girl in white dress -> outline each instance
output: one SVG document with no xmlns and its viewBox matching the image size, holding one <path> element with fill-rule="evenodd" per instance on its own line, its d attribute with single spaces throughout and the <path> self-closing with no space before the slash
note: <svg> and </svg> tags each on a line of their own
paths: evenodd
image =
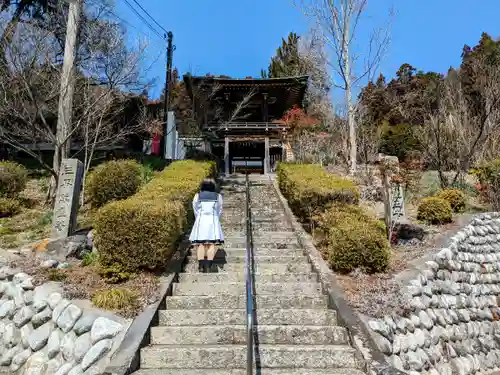
<svg viewBox="0 0 500 375">
<path fill-rule="evenodd" d="M 193 209 L 195 216 L 195 221 L 189 239 L 196 250 L 199 263 L 199 272 L 208 272 L 211 268 L 216 251 L 216 246 L 224 242 L 224 238 L 220 222 L 220 217 L 222 213 L 222 196 L 217 191 L 215 180 L 208 179 L 203 181 L 200 187 L 200 192 L 195 195 L 193 199 Z"/>
</svg>

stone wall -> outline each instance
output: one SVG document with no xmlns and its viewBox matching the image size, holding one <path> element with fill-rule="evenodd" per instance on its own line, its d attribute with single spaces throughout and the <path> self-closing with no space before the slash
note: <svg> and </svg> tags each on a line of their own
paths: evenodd
<svg viewBox="0 0 500 375">
<path fill-rule="evenodd" d="M 498 299 L 500 298 L 500 213 L 481 214 L 468 225 L 451 238 L 447 247 L 440 250 L 421 270 L 417 277 L 408 283 L 408 308 L 404 316 L 386 316 L 382 319 L 369 321 L 369 325 L 380 348 L 386 355 L 389 362 L 399 369 L 411 373 L 423 373 L 435 375 L 470 374 L 496 372 L 500 366 L 500 311 Z"/>
<path fill-rule="evenodd" d="M 90 310 L 78 306 L 76 302 L 65 299 L 52 285 L 47 284 L 34 288 L 31 276 L 24 273 L 14 273 L 7 267 L 2 267 L 0 273 L 0 373 L 14 374 L 77 375 L 89 375 L 99 373 L 103 363 L 107 361 L 120 340 L 125 327 L 122 323 L 97 314 Z"/>
</svg>

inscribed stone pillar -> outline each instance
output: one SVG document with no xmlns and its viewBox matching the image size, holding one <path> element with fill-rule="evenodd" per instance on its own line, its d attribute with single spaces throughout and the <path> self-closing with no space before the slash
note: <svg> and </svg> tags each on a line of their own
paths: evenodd
<svg viewBox="0 0 500 375">
<path fill-rule="evenodd" d="M 226 135 L 225 139 L 224 152 L 224 161 L 225 171 L 225 175 L 229 175 L 230 168 L 229 163 L 229 139 Z"/>
<path fill-rule="evenodd" d="M 83 164 L 77 159 L 64 159 L 61 166 L 57 191 L 53 215 L 53 225 L 51 238 L 64 238 L 70 235 L 75 230 L 77 225 L 76 218 L 79 207 L 79 200 L 83 177 Z"/>
<path fill-rule="evenodd" d="M 396 205 L 398 207 L 399 211 L 404 210 L 404 202 L 401 202 L 403 195 L 401 191 L 401 197 L 399 197 L 399 186 L 396 196 L 396 201 L 394 202 L 394 193 L 391 188 L 392 185 L 391 180 L 393 176 L 399 173 L 399 159 L 395 156 L 390 156 L 382 154 L 378 154 L 378 162 L 381 174 L 383 188 L 382 190 L 384 202 L 385 213 L 384 215 L 388 240 L 391 238 L 394 221 L 393 220 L 393 211 Z"/>
<path fill-rule="evenodd" d="M 264 165 L 264 174 L 268 174 L 270 171 L 270 164 L 269 145 L 269 137 L 265 137 L 265 146 Z"/>
</svg>

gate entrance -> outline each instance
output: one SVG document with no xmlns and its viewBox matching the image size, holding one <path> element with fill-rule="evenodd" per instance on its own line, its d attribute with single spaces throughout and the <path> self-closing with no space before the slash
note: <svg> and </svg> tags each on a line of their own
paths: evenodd
<svg viewBox="0 0 500 375">
<path fill-rule="evenodd" d="M 235 141 L 230 143 L 229 148 L 229 162 L 230 164 L 229 169 L 231 173 L 257 173 L 264 174 L 264 168 L 265 146 L 263 141 Z"/>
</svg>

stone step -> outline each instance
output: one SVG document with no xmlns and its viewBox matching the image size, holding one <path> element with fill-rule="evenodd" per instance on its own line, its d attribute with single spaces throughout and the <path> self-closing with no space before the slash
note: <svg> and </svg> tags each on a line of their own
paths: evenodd
<svg viewBox="0 0 500 375">
<path fill-rule="evenodd" d="M 140 360 L 141 369 L 154 368 L 164 368 L 181 369 L 186 367 L 204 369 L 231 369 L 246 368 L 247 345 L 194 345 L 166 346 L 156 345 L 141 349 Z M 260 363 L 261 367 L 278 368 L 320 368 L 324 369 L 349 367 L 359 368 L 360 364 L 355 355 L 355 350 L 349 346 L 337 345 L 259 345 L 259 351 Z"/>
<path fill-rule="evenodd" d="M 166 299 L 166 309 L 186 309 L 190 310 L 195 309 L 226 309 L 229 307 L 233 309 L 242 309 L 246 308 L 246 295 L 226 295 L 220 294 L 213 296 L 198 296 L 194 295 L 180 296 L 171 296 Z M 258 312 L 261 309 L 327 309 L 328 305 L 328 299 L 326 295 L 317 294 L 312 296 L 302 295 L 255 295 L 255 305 Z"/>
<path fill-rule="evenodd" d="M 305 255 L 293 256 L 289 255 L 275 256 L 260 255 L 254 254 L 254 264 L 278 263 L 295 264 L 307 263 L 309 261 Z M 218 254 L 214 259 L 214 263 L 219 263 L 223 262 L 232 264 L 239 263 L 246 263 L 246 255 L 222 255 Z M 197 257 L 195 254 L 188 256 L 188 260 L 191 262 L 198 262 Z"/>
<path fill-rule="evenodd" d="M 252 219 L 259 218 L 271 218 L 276 217 L 285 218 L 287 217 L 282 209 L 273 208 L 267 209 L 259 209 L 251 207 L 251 215 Z M 223 211 L 222 218 L 234 218 L 245 217 L 245 206 L 232 206 L 224 210 L 223 206 Z"/>
<path fill-rule="evenodd" d="M 296 273 L 304 273 L 311 272 L 311 265 L 306 262 L 296 263 L 256 263 L 255 265 L 254 272 L 264 274 L 273 274 Z M 217 271 L 211 273 L 236 272 L 245 272 L 245 263 L 228 263 L 226 264 L 214 264 L 213 269 Z M 191 262 L 185 265 L 185 272 L 199 273 L 197 262 Z"/>
<path fill-rule="evenodd" d="M 246 309 L 229 309 L 225 310 L 209 309 L 206 310 L 201 309 L 197 310 L 159 310 L 159 326 L 195 326 L 218 325 L 242 325 L 246 324 Z M 337 326 L 337 316 L 335 310 L 328 309 L 324 310 L 316 309 L 258 309 L 256 316 L 258 324 L 263 325 L 303 325 L 314 326 L 318 325 Z"/>
<path fill-rule="evenodd" d="M 169 369 L 161 368 L 163 369 L 156 368 L 158 369 L 141 369 L 131 374 L 134 375 L 247 375 L 246 369 L 195 369 L 191 368 L 179 369 Z M 360 369 L 351 368 L 323 369 L 282 368 L 284 369 L 260 368 L 257 373 L 261 375 L 365 375 Z"/>
<path fill-rule="evenodd" d="M 213 282 L 245 282 L 245 272 L 233 272 L 227 273 L 184 273 L 180 274 L 179 283 L 200 282 L 208 283 Z M 299 282 L 310 281 L 314 282 L 318 280 L 316 274 L 312 272 L 306 273 L 284 274 L 262 274 L 258 273 L 254 275 L 256 282 Z"/>
<path fill-rule="evenodd" d="M 266 232 L 265 234 L 261 233 L 253 233 L 252 236 L 253 240 L 266 240 L 270 238 L 281 240 L 279 239 L 288 239 L 288 238 L 296 240 L 295 232 L 291 231 L 286 232 Z M 246 240 L 245 233 L 237 232 L 233 232 L 225 233 L 225 239 L 232 240 Z"/>
<path fill-rule="evenodd" d="M 297 241 L 298 240 L 292 241 L 287 242 L 279 240 L 263 240 L 265 241 L 254 240 L 253 245 L 254 249 L 269 248 L 300 248 L 300 246 Z M 246 240 L 224 240 L 224 248 L 246 248 Z"/>
<path fill-rule="evenodd" d="M 168 327 L 151 327 L 151 345 L 194 345 L 245 344 L 247 341 L 247 328 L 245 324 L 241 325 L 186 326 Z M 256 327 L 259 340 L 259 345 L 274 344 L 305 345 L 345 345 L 349 344 L 349 340 L 347 332 L 344 327 L 336 326 L 314 326 L 296 325 L 292 326 L 268 325 L 260 325 Z"/>
<path fill-rule="evenodd" d="M 255 221 L 252 225 L 253 230 L 256 231 L 268 232 L 272 231 L 276 231 L 277 229 L 281 229 L 285 227 L 291 229 L 291 225 L 290 225 L 283 223 L 267 223 L 261 224 Z"/>
<path fill-rule="evenodd" d="M 172 294 L 176 296 L 184 296 L 188 295 L 199 296 L 208 296 L 217 294 L 240 295 L 245 293 L 245 283 L 230 283 L 221 282 L 217 283 L 180 283 L 174 284 Z M 277 295 L 295 295 L 300 294 L 315 295 L 319 295 L 322 293 L 321 288 L 321 284 L 317 282 L 293 282 L 289 283 L 255 283 L 256 295 Z"/>
<path fill-rule="evenodd" d="M 252 236 L 254 243 L 267 243 L 272 238 L 273 242 L 286 244 L 289 243 L 297 243 L 297 237 L 294 232 L 290 231 L 288 236 L 279 236 L 273 237 L 273 233 L 276 233 L 276 231 L 267 231 L 265 235 Z M 244 235 L 240 237 L 233 237 L 235 238 L 228 237 L 227 240 L 229 241 L 238 242 L 245 241 L 246 237 Z"/>
<path fill-rule="evenodd" d="M 254 248 L 253 252 L 255 256 L 303 256 L 304 254 L 303 249 L 293 248 Z M 246 248 L 228 248 L 230 247 L 219 250 L 216 254 L 216 256 L 222 256 L 226 255 L 235 256 L 245 256 L 246 252 Z"/>
</svg>

